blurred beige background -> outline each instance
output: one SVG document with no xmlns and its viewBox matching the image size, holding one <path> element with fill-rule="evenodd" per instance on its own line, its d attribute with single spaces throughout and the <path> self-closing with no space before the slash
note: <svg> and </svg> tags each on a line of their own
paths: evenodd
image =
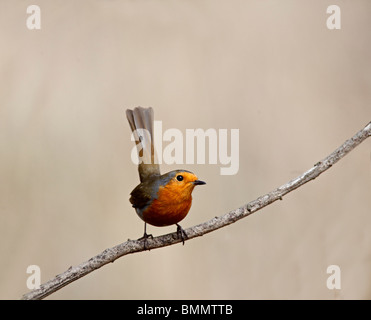
<svg viewBox="0 0 371 320">
<path fill-rule="evenodd" d="M 129 238 L 134 239 L 143 235 L 143 224 L 129 204 L 129 194 L 139 181 L 136 166 L 131 162 L 130 154 L 133 144 L 124 111 L 127 107 L 153 106 L 156 120 L 162 120 L 164 129 L 177 128 L 184 132 L 188 128 L 240 129 L 240 169 L 236 176 L 220 176 L 219 165 L 182 165 L 208 184 L 195 190 L 193 207 L 181 226 L 186 228 L 236 208 L 294 178 L 322 159 L 371 121 L 371 1 L 335 1 L 341 7 L 342 29 L 331 31 L 326 28 L 326 9 L 332 1 L 158 1 L 36 1 L 41 9 L 41 30 L 26 29 L 27 8 L 33 1 L 0 1 L 0 89 L 0 238 L 0 299 L 17 299 L 27 292 L 27 265 L 40 265 L 42 282 Z M 363 143 L 329 171 L 265 209 L 230 226 L 181 245 L 126 256 L 69 285 L 48 298 L 55 299 L 371 299 L 371 140 Z M 329 290 L 326 286 L 328 266 L 333 264 L 341 268 L 341 290 Z M 175 227 L 163 228 L 149 227 L 149 232 L 156 235 L 175 231 Z M 180 167 L 162 165 L 163 172 Z"/>
</svg>

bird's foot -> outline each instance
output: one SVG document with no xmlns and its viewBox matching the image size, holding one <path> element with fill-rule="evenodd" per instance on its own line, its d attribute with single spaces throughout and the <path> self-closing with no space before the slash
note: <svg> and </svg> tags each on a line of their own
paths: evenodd
<svg viewBox="0 0 371 320">
<path fill-rule="evenodd" d="M 184 246 L 184 244 L 186 239 L 188 239 L 188 237 L 184 229 L 178 224 L 176 224 L 177 226 L 177 233 L 179 239 L 180 237 Z"/>
<path fill-rule="evenodd" d="M 142 241 L 143 239 L 144 243 L 144 250 L 148 250 L 147 249 L 149 250 L 147 246 L 147 239 L 149 238 L 153 239 L 153 235 L 151 234 L 147 234 L 146 231 L 142 237 L 138 239 L 138 241 Z"/>
</svg>

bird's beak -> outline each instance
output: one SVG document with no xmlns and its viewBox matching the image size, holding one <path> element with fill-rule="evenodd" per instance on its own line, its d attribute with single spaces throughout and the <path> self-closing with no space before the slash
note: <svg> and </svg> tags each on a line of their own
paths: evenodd
<svg viewBox="0 0 371 320">
<path fill-rule="evenodd" d="M 200 180 L 197 180 L 193 181 L 193 184 L 196 185 L 203 185 L 207 183 L 205 182 Z"/>
</svg>

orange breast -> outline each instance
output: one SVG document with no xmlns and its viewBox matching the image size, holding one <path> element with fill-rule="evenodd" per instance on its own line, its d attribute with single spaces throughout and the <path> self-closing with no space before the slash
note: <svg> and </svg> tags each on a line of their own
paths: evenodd
<svg viewBox="0 0 371 320">
<path fill-rule="evenodd" d="M 150 206 L 143 211 L 143 220 L 148 223 L 155 226 L 167 226 L 175 224 L 183 220 L 191 208 L 192 200 L 191 192 L 179 192 L 170 187 L 160 187 L 158 198 L 154 200 Z"/>
</svg>

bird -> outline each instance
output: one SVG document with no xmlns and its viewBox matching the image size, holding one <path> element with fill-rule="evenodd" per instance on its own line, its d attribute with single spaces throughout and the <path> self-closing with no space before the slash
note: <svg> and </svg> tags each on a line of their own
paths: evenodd
<svg viewBox="0 0 371 320">
<path fill-rule="evenodd" d="M 140 182 L 131 192 L 129 200 L 138 215 L 144 222 L 144 236 L 137 240 L 144 240 L 144 248 L 147 249 L 147 239 L 154 236 L 148 235 L 146 229 L 148 224 L 158 227 L 176 225 L 178 238 L 182 240 L 183 246 L 187 235 L 183 228 L 178 223 L 187 216 L 192 204 L 192 193 L 195 186 L 207 184 L 199 179 L 195 174 L 187 170 L 180 169 L 161 174 L 154 145 L 154 135 L 153 131 L 154 123 L 154 112 L 152 107 L 136 107 L 132 110 L 127 108 L 126 113 L 127 119 L 136 142 L 139 159 L 138 169 Z"/>
</svg>

